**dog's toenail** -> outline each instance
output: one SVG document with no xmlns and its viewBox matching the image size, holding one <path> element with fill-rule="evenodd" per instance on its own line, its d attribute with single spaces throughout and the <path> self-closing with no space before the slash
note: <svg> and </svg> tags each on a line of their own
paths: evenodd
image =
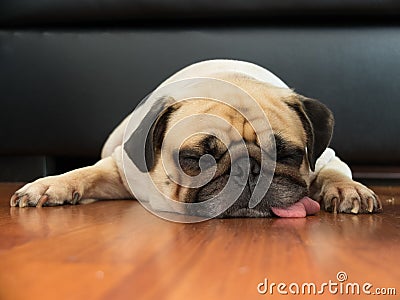
<svg viewBox="0 0 400 300">
<path fill-rule="evenodd" d="M 73 194 L 72 199 L 72 204 L 75 204 L 79 201 L 80 195 L 79 193 L 75 191 Z"/>
</svg>

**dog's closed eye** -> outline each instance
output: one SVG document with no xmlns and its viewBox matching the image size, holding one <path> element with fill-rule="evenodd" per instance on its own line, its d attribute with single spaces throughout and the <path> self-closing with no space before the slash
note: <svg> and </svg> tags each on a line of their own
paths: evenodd
<svg viewBox="0 0 400 300">
<path fill-rule="evenodd" d="M 277 156 L 277 163 L 280 163 L 292 166 L 299 167 L 302 163 L 305 154 L 304 150 L 284 140 L 281 136 L 277 135 L 275 135 L 275 139 Z"/>
<path fill-rule="evenodd" d="M 179 164 L 184 172 L 188 175 L 193 176 L 197 176 L 201 171 L 199 161 L 200 161 L 201 153 L 196 152 L 189 149 L 185 149 L 180 151 L 179 152 Z"/>
</svg>

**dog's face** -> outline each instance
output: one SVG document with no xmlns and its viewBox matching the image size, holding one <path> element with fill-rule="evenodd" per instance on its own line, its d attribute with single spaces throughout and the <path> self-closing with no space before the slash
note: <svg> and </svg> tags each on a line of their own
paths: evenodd
<svg viewBox="0 0 400 300">
<path fill-rule="evenodd" d="M 162 193 L 177 201 L 190 203 L 206 201 L 219 193 L 227 183 L 230 176 L 241 176 L 231 173 L 232 163 L 249 171 L 246 186 L 234 204 L 220 216 L 225 217 L 263 217 L 272 215 L 271 207 L 286 208 L 308 195 L 309 177 L 309 169 L 314 170 L 316 161 L 329 144 L 333 128 L 333 118 L 331 113 L 322 103 L 298 95 L 291 90 L 279 88 L 247 78 L 229 77 L 224 78 L 246 90 L 258 103 L 268 118 L 275 139 L 276 151 L 276 166 L 270 187 L 261 201 L 253 208 L 249 209 L 249 201 L 260 172 L 261 152 L 270 150 L 260 148 L 259 138 L 256 134 L 253 127 L 245 117 L 235 109 L 225 104 L 206 98 L 179 102 L 164 109 L 153 124 L 146 143 L 146 168 L 155 183 Z M 214 115 L 232 126 L 227 128 L 219 123 L 209 123 L 216 135 L 203 134 L 200 129 L 190 128 L 199 134 L 188 135 L 183 143 L 176 142 L 173 135 L 165 140 L 166 133 L 182 120 L 193 115 L 203 115 L 201 114 Z M 179 175 L 170 170 L 168 175 L 165 170 L 165 165 L 179 164 L 181 169 L 189 176 L 196 176 L 201 172 L 200 159 L 206 154 L 212 155 L 218 165 L 211 181 L 201 187 L 194 188 L 181 186 L 171 179 Z M 232 127 L 238 132 L 247 149 L 249 168 L 241 167 L 243 160 L 239 157 L 231 158 L 230 152 L 238 143 L 238 136 L 233 133 Z M 215 136 L 224 135 L 230 143 L 224 143 Z M 238 101 L 239 105 L 246 110 L 246 102 Z M 175 153 L 179 157 L 178 161 L 173 159 Z M 161 159 L 161 145 L 164 153 Z M 129 151 L 129 146 L 124 148 Z"/>
</svg>

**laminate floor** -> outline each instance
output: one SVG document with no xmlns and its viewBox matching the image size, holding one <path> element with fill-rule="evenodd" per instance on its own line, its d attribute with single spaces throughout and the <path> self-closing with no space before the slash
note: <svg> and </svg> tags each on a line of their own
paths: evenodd
<svg viewBox="0 0 400 300">
<path fill-rule="evenodd" d="M 272 298 L 293 299 L 400 299 L 400 187 L 388 186 L 374 188 L 384 204 L 384 213 L 372 215 L 349 215 L 320 212 L 316 215 L 301 219 L 216 219 L 196 224 L 181 224 L 165 221 L 148 213 L 137 201 L 104 201 L 86 205 L 34 208 L 9 208 L 9 197 L 20 185 L 3 182 L 0 186 L 0 300 L 27 299 L 266 299 Z M 380 293 L 393 293 L 395 287 L 397 295 L 376 295 Z M 351 295 L 356 291 L 360 286 L 360 295 Z"/>
</svg>

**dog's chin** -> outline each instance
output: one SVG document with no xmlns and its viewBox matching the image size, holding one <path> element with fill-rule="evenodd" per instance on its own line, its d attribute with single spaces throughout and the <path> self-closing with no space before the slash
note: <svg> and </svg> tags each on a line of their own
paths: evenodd
<svg viewBox="0 0 400 300">
<path fill-rule="evenodd" d="M 261 201 L 253 208 L 249 208 L 249 200 L 251 199 L 252 191 L 249 184 L 246 185 L 239 197 L 235 194 L 229 195 L 229 191 L 227 190 L 229 197 L 238 198 L 232 205 L 217 217 L 221 218 L 240 217 L 270 217 L 276 215 L 272 212 L 272 208 L 286 208 L 297 202 L 304 197 L 308 195 L 308 190 L 306 184 L 293 181 L 290 177 L 278 176 L 274 176 L 271 185 Z M 220 194 L 227 183 L 229 179 L 229 174 L 224 175 L 219 177 L 198 190 L 195 201 L 192 202 L 204 202 Z M 207 214 L 207 212 L 196 212 L 202 214 Z"/>
</svg>

